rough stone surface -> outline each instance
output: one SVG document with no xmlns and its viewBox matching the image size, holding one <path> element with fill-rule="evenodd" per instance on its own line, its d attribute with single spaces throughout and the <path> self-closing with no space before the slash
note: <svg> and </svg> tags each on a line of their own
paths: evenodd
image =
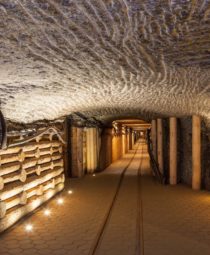
<svg viewBox="0 0 210 255">
<path fill-rule="evenodd" d="M 70 158 L 71 164 L 71 176 L 74 177 L 82 177 L 84 174 L 85 169 L 83 169 L 83 128 L 71 127 L 71 160 Z"/>
<path fill-rule="evenodd" d="M 206 171 L 205 172 L 205 188 L 209 190 L 210 190 L 210 157 L 209 159 L 210 151 L 210 143 L 209 140 L 207 144 L 206 142 L 205 151 L 205 153 L 204 151 L 206 158 L 207 159 L 203 161 L 205 166 Z"/>
<path fill-rule="evenodd" d="M 209 132 L 206 128 L 205 125 L 202 125 L 201 143 L 201 151 L 202 149 L 201 156 L 201 161 L 203 173 L 202 174 L 202 181 L 203 187 L 204 187 L 209 190 L 210 190 L 210 139 Z"/>
<path fill-rule="evenodd" d="M 83 112 L 88 116 L 96 116 L 102 120 L 116 119 L 122 116 L 135 116 L 145 118 L 163 115 L 173 115 L 179 116 L 197 114 L 203 116 L 210 124 L 210 59 L 209 46 L 210 10 L 209 1 L 167 0 L 162 1 L 146 0 L 116 0 L 57 0 L 0 0 L 0 7 L 0 96 L 3 112 L 7 118 L 14 121 L 27 123 L 40 119 L 53 119 L 77 111 Z"/>
<path fill-rule="evenodd" d="M 179 133 L 180 135 L 178 141 L 178 155 L 179 161 L 178 169 L 180 174 L 180 178 L 181 182 L 183 182 L 189 185 L 191 185 L 192 179 L 192 122 L 191 118 L 187 118 L 185 119 L 179 120 L 178 125 Z"/>
<path fill-rule="evenodd" d="M 192 122 L 191 118 L 182 118 L 178 120 L 178 182 L 180 181 L 191 186 L 192 180 Z M 201 126 L 201 159 L 202 181 L 202 188 L 206 188 L 206 189 L 210 190 L 210 159 L 209 161 L 210 144 L 208 135 L 207 135 L 209 131 L 207 129 L 206 125 L 202 121 Z"/>
<path fill-rule="evenodd" d="M 110 128 L 104 128 L 101 134 L 101 144 L 99 156 L 99 170 L 101 171 L 105 169 L 107 167 L 112 163 L 112 129 Z"/>
</svg>

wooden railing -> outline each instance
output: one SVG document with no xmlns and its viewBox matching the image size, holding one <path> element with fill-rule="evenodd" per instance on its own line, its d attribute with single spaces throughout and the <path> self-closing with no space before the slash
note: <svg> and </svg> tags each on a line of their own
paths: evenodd
<svg viewBox="0 0 210 255">
<path fill-rule="evenodd" d="M 0 151 L 0 232 L 4 230 L 13 224 L 24 215 L 32 211 L 64 188 L 64 172 L 63 149 L 64 141 L 58 131 L 54 128 L 50 128 L 41 132 L 36 135 L 9 145 L 6 149 Z"/>
</svg>

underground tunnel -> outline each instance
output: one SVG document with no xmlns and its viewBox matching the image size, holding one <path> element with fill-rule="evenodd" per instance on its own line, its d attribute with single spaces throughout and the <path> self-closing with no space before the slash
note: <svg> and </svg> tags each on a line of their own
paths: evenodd
<svg viewBox="0 0 210 255">
<path fill-rule="evenodd" d="M 210 246 L 210 45 L 209 31 L 210 27 L 210 2 L 206 0 L 66 0 L 0 0 L 0 251 L 1 255 L 31 254 L 78 255 L 119 255 L 156 255 L 209 254 Z"/>
</svg>

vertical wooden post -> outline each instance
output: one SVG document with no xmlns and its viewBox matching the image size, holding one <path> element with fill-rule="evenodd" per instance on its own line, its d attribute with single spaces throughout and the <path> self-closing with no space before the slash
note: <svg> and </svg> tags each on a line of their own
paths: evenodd
<svg viewBox="0 0 210 255">
<path fill-rule="evenodd" d="M 129 150 L 132 150 L 132 130 L 130 127 L 129 132 Z"/>
<path fill-rule="evenodd" d="M 170 120 L 170 157 L 170 184 L 172 185 L 176 185 L 177 183 L 177 119 L 175 117 L 171 117 Z"/>
<path fill-rule="evenodd" d="M 122 154 L 123 156 L 126 152 L 126 135 L 125 135 L 123 130 L 122 137 Z"/>
<path fill-rule="evenodd" d="M 126 148 L 126 152 L 129 152 L 130 148 L 130 129 L 126 127 L 126 143 L 127 141 Z"/>
<path fill-rule="evenodd" d="M 86 128 L 84 128 L 83 131 L 83 172 L 85 173 L 87 169 L 87 147 L 86 149 L 87 145 L 87 141 Z"/>
<path fill-rule="evenodd" d="M 81 127 L 77 127 L 77 159 L 78 177 L 80 177 L 84 175 L 83 168 L 83 128 Z"/>
<path fill-rule="evenodd" d="M 152 125 L 151 130 L 152 140 L 153 154 L 155 159 L 157 159 L 157 129 L 156 120 L 152 120 Z"/>
<path fill-rule="evenodd" d="M 64 146 L 64 171 L 66 176 L 70 177 L 72 176 L 71 161 L 72 163 L 71 152 L 71 124 L 71 119 L 70 117 L 66 117 L 65 122 L 65 131 L 64 138 L 66 142 L 66 144 Z"/>
<path fill-rule="evenodd" d="M 193 115 L 192 120 L 192 188 L 195 190 L 200 190 L 201 186 L 201 121 L 199 116 Z"/>
<path fill-rule="evenodd" d="M 96 169 L 97 170 L 98 154 L 98 132 L 97 128 L 94 127 L 93 130 L 92 144 L 93 144 L 93 167 L 92 165 L 93 173 Z"/>
<path fill-rule="evenodd" d="M 86 160 L 87 172 L 89 173 L 91 170 L 90 171 L 91 167 L 91 154 L 90 150 L 91 142 L 91 130 L 92 129 L 88 128 L 86 130 L 86 154 L 87 152 Z"/>
<path fill-rule="evenodd" d="M 123 154 L 122 153 L 122 127 L 123 126 L 119 125 L 119 143 L 118 156 L 119 160 L 121 158 Z"/>
<path fill-rule="evenodd" d="M 132 133 L 132 150 L 133 148 L 133 147 L 135 143 L 135 134 L 133 130 Z"/>
<path fill-rule="evenodd" d="M 71 176 L 74 177 L 79 177 L 83 176 L 84 172 L 83 171 L 83 128 L 79 127 L 72 126 L 71 129 Z"/>
<path fill-rule="evenodd" d="M 113 130 L 114 130 L 113 128 L 112 133 L 112 162 L 116 161 L 117 159 L 117 138 L 116 134 L 114 134 Z"/>
<path fill-rule="evenodd" d="M 157 151 L 159 170 L 160 168 L 161 173 L 163 173 L 163 166 L 164 168 L 163 161 L 163 128 L 162 119 L 157 119 Z"/>
<path fill-rule="evenodd" d="M 95 128 L 87 128 L 86 134 L 87 136 L 87 149 L 86 147 L 87 153 L 87 171 L 88 173 L 92 173 L 96 170 L 97 166 L 97 149 L 96 130 Z"/>
</svg>

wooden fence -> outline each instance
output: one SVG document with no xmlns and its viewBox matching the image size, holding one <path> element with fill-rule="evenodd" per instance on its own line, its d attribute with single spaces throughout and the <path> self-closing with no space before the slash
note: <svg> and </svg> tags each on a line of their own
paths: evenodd
<svg viewBox="0 0 210 255">
<path fill-rule="evenodd" d="M 12 144 L 5 149 L 0 151 L 0 233 L 12 225 L 23 216 L 32 211 L 64 188 L 64 172 L 63 149 L 64 142 L 58 131 L 54 128 L 50 128 L 39 133 L 35 136 Z"/>
</svg>

